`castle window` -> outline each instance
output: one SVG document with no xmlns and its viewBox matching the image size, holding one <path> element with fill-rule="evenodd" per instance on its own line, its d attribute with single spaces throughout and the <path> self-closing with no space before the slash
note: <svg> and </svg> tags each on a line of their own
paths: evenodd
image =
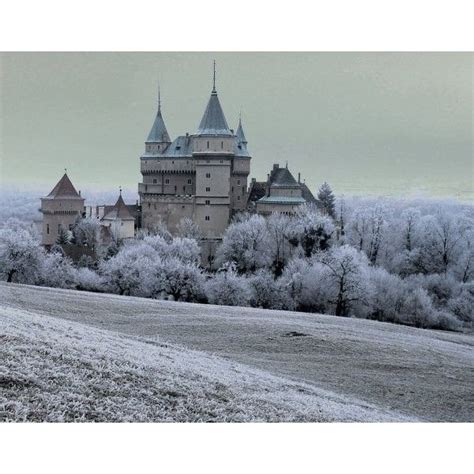
<svg viewBox="0 0 474 474">
<path fill-rule="evenodd" d="M 61 224 L 58 224 L 58 235 L 61 231 Z"/>
<path fill-rule="evenodd" d="M 241 201 L 240 200 L 240 195 L 238 195 L 237 198 L 237 200 Z"/>
<path fill-rule="evenodd" d="M 154 203 L 154 204 L 154 208 L 156 211 L 157 207 L 156 203 Z"/>
<path fill-rule="evenodd" d="M 165 184 L 169 184 L 169 179 L 165 179 Z"/>
<path fill-rule="evenodd" d="M 187 182 L 188 184 L 192 184 L 192 180 L 190 179 L 188 179 Z"/>
<path fill-rule="evenodd" d="M 210 173 L 206 173 L 206 178 L 210 178 L 211 176 L 211 174 Z"/>
<path fill-rule="evenodd" d="M 223 149 L 223 145 L 224 145 L 223 141 L 221 141 L 221 149 Z"/>
<path fill-rule="evenodd" d="M 242 195 L 244 195 L 246 190 L 246 187 L 244 186 L 242 186 Z"/>
<path fill-rule="evenodd" d="M 145 192 L 147 192 L 147 185 L 145 185 Z"/>
<path fill-rule="evenodd" d="M 186 190 L 186 186 L 183 186 L 183 191 L 185 194 Z"/>
<path fill-rule="evenodd" d="M 151 208 L 151 203 L 148 203 L 148 208 Z"/>
<path fill-rule="evenodd" d="M 205 204 L 208 205 L 210 205 L 210 200 L 205 200 Z"/>
<path fill-rule="evenodd" d="M 206 187 L 206 192 L 210 192 L 210 187 Z"/>
<path fill-rule="evenodd" d="M 233 188 L 232 186 L 231 191 L 234 192 L 234 187 Z"/>
<path fill-rule="evenodd" d="M 175 194 L 177 191 L 177 187 L 175 184 L 174 188 Z"/>
<path fill-rule="evenodd" d="M 153 184 L 156 184 L 157 183 L 157 179 L 153 179 Z"/>
<path fill-rule="evenodd" d="M 172 164 L 174 164 L 174 161 L 172 161 Z M 178 146 L 177 149 L 179 149 Z"/>
<path fill-rule="evenodd" d="M 49 234 L 50 232 L 50 228 L 48 223 L 46 226 L 46 233 Z"/>
<path fill-rule="evenodd" d="M 205 220 L 208 221 L 210 221 L 210 216 L 205 216 Z"/>
<path fill-rule="evenodd" d="M 208 141 L 207 141 L 207 148 L 208 150 L 210 146 L 210 142 Z"/>
<path fill-rule="evenodd" d="M 185 207 L 186 206 L 182 205 L 182 209 L 185 209 Z"/>
<path fill-rule="evenodd" d="M 237 180 L 237 184 L 240 185 L 240 180 L 241 179 Z"/>
</svg>

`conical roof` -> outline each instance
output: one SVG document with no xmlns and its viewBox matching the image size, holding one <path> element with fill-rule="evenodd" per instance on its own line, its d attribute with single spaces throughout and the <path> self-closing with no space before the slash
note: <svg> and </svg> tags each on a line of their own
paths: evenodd
<svg viewBox="0 0 474 474">
<path fill-rule="evenodd" d="M 243 129 L 241 120 L 239 117 L 239 123 L 236 134 L 237 137 L 239 142 L 242 143 L 247 144 L 247 142 Z"/>
<path fill-rule="evenodd" d="M 226 120 L 215 89 L 213 89 L 212 93 L 203 116 L 199 125 L 197 135 L 216 135 L 233 136 L 229 128 Z"/>
<path fill-rule="evenodd" d="M 121 192 L 117 201 L 112 210 L 105 215 L 102 219 L 117 219 L 130 220 L 134 220 L 134 218 L 131 214 L 122 197 Z"/>
<path fill-rule="evenodd" d="M 62 177 L 52 190 L 47 196 L 47 198 L 77 198 L 82 199 L 80 195 L 76 190 L 66 173 Z"/>
<path fill-rule="evenodd" d="M 299 187 L 299 185 L 291 173 L 287 168 L 277 168 L 273 170 L 270 177 L 271 181 L 271 186 L 294 187 Z"/>
<path fill-rule="evenodd" d="M 159 106 L 153 125 L 146 141 L 148 143 L 163 143 L 163 142 L 167 143 L 171 143 L 170 137 L 166 128 L 161 112 L 161 106 Z"/>
</svg>

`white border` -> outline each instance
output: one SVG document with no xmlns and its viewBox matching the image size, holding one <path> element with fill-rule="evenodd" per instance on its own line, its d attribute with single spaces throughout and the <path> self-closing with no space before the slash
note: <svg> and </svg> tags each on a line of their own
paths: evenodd
<svg viewBox="0 0 474 474">
<path fill-rule="evenodd" d="M 198 51 L 253 51 L 257 50 L 276 51 L 423 51 L 427 50 L 446 51 L 468 51 L 473 50 L 472 1 L 464 0 L 441 1 L 437 0 L 324 0 L 302 1 L 226 0 L 174 0 L 170 2 L 152 0 L 116 1 L 83 0 L 79 2 L 67 2 L 60 0 L 3 0 L 0 21 L 0 46 L 1 50 L 42 51 Z"/>
</svg>

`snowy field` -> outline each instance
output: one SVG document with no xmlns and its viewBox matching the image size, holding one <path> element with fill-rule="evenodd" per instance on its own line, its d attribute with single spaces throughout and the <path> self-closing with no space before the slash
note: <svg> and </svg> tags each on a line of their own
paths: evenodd
<svg viewBox="0 0 474 474">
<path fill-rule="evenodd" d="M 0 419 L 6 421 L 363 421 L 474 421 L 474 337 L 470 335 L 417 329 L 376 322 L 310 314 L 231 307 L 166 302 L 136 298 L 0 283 Z"/>
</svg>

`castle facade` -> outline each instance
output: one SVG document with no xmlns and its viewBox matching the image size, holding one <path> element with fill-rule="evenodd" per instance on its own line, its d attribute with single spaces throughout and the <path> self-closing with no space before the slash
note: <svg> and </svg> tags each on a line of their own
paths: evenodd
<svg viewBox="0 0 474 474">
<path fill-rule="evenodd" d="M 213 87 L 208 103 L 196 132 L 171 139 L 163 118 L 159 94 L 156 116 L 145 143 L 144 153 L 140 157 L 140 168 L 142 179 L 138 185 L 139 203 L 127 206 L 120 195 L 115 205 L 84 206 L 84 198 L 76 190 L 66 173 L 60 180 L 48 196 L 41 199 L 41 211 L 43 215 L 43 245 L 50 246 L 57 242 L 62 229 L 70 231 L 79 218 L 95 218 L 99 220 L 104 234 L 110 239 L 121 240 L 134 237 L 136 230 L 140 228 L 151 230 L 164 225 L 172 235 L 176 234 L 183 219 L 189 219 L 198 226 L 202 238 L 201 242 L 202 252 L 211 258 L 233 216 L 244 211 L 268 215 L 274 213 L 293 214 L 298 206 L 305 204 L 317 205 L 317 201 L 305 183 L 295 179 L 286 165 L 285 169 L 274 163 L 266 181 L 259 182 L 254 179 L 248 184 L 251 158 L 241 119 L 235 132 L 228 125 L 217 94 L 214 71 Z"/>
<path fill-rule="evenodd" d="M 142 212 L 142 227 L 151 229 L 159 223 L 165 224 L 171 233 L 175 233 L 180 221 L 184 218 L 192 219 L 198 226 L 203 236 L 210 239 L 221 237 L 231 218 L 235 213 L 246 209 L 248 196 L 248 178 L 251 158 L 247 148 L 247 142 L 240 119 L 236 133 L 229 128 L 214 83 L 210 98 L 196 133 L 179 136 L 172 141 L 168 133 L 162 114 L 160 100 L 156 117 L 145 144 L 145 152 L 140 158 L 140 168 L 142 180 L 138 187 Z"/>
</svg>

